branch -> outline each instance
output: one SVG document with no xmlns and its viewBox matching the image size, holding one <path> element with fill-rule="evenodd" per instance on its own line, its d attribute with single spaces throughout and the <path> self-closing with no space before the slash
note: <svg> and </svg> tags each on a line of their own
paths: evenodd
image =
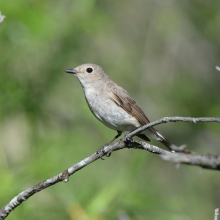
<svg viewBox="0 0 220 220">
<path fill-rule="evenodd" d="M 78 163 L 74 165 L 68 169 L 57 175 L 50 178 L 31 187 L 27 189 L 20 193 L 16 196 L 5 206 L 0 210 L 0 220 L 2 220 L 6 218 L 10 213 L 10 212 L 18 206 L 25 201 L 30 197 L 36 193 L 39 192 L 44 189 L 62 181 L 64 182 L 68 182 L 69 178 L 69 176 L 73 174 L 84 167 L 98 159 L 99 159 L 99 155 L 95 153 L 95 154 L 92 155 L 82 160 Z"/>
<path fill-rule="evenodd" d="M 220 123 L 220 118 L 199 118 L 177 117 L 165 117 L 135 130 L 113 144 L 108 146 L 104 146 L 102 151 L 102 155 L 95 153 L 88 157 L 82 160 L 66 170 L 59 174 L 55 176 L 37 184 L 27 189 L 20 193 L 16 196 L 6 205 L 0 210 L 0 220 L 5 219 L 10 213 L 14 209 L 33 195 L 38 192 L 57 183 L 62 182 L 68 182 L 70 176 L 84 167 L 95 161 L 100 158 L 100 156 L 108 155 L 109 153 L 126 148 L 130 148 L 139 149 L 145 150 L 151 153 L 158 154 L 165 160 L 199 166 L 204 168 L 216 170 L 220 170 L 220 156 L 216 155 L 198 155 L 193 152 L 181 153 L 170 152 L 148 143 L 143 142 L 139 142 L 129 139 L 138 133 L 150 127 L 160 124 L 168 122 L 175 122 L 180 121 L 197 123 L 198 122 L 215 122 Z"/>
<path fill-rule="evenodd" d="M 204 154 L 206 155 L 198 154 L 197 154 L 193 152 L 189 154 L 181 153 L 180 153 L 161 155 L 161 158 L 167 161 L 178 163 L 181 163 L 190 165 L 194 165 L 199 166 L 203 168 L 216 170 L 220 170 L 220 155 L 216 155 Z"/>
<path fill-rule="evenodd" d="M 219 220 L 219 208 L 216 208 L 215 211 L 214 216 L 214 220 Z"/>
<path fill-rule="evenodd" d="M 38 192 L 57 183 L 62 182 L 67 182 L 69 181 L 69 177 L 79 170 L 100 158 L 100 154 L 95 153 L 90 156 L 82 160 L 66 170 L 59 174 L 50 178 L 31 187 L 27 189 L 20 193 L 16 196 L 6 205 L 0 210 L 0 220 L 2 220 L 6 218 L 10 213 L 14 209 L 33 195 Z M 145 143 L 144 142 L 140 143 L 133 141 L 127 145 L 123 139 L 120 139 L 120 140 L 116 142 L 112 145 L 106 146 L 104 146 L 103 150 L 103 154 L 107 154 L 109 152 L 120 150 L 127 147 L 127 148 L 144 149 L 152 153 L 159 154 L 169 154 L 171 153 L 167 151 L 159 148 L 155 146 Z"/>
<path fill-rule="evenodd" d="M 190 122 L 194 123 L 203 122 L 213 122 L 220 123 L 220 118 L 202 117 L 198 118 L 184 117 L 175 116 L 173 117 L 165 117 L 158 120 L 152 122 L 148 124 L 141 127 L 140 127 L 132 132 L 131 132 L 126 136 L 129 138 L 130 138 L 143 131 L 149 128 L 163 123 L 172 122 Z"/>
</svg>

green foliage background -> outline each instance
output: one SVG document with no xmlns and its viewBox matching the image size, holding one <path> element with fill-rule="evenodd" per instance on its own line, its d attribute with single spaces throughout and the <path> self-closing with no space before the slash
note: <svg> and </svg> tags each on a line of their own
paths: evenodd
<svg viewBox="0 0 220 220">
<path fill-rule="evenodd" d="M 1 181 L 0 186 L 0 207 L 2 207 L 21 191 L 60 172 L 89 155 L 112 138 L 115 132 L 105 127 L 92 116 L 84 99 L 82 89 L 76 78 L 65 73 L 64 70 L 88 62 L 100 64 L 113 80 L 128 90 L 131 95 L 135 98 L 151 120 L 158 119 L 165 116 L 219 117 L 220 107 L 220 74 L 214 67 L 220 64 L 220 1 L 180 1 L 125 0 L 117 1 L 81 0 L 52 1 L 28 0 L 8 1 L 0 2 L 0 11 L 7 17 L 0 27 L 0 127 L 1 131 L 0 164 Z M 147 219 L 187 220 L 192 219 L 212 219 L 215 207 L 220 207 L 220 177 L 218 172 L 203 170 L 197 167 L 179 166 L 165 162 L 154 155 L 136 150 L 124 150 L 115 153 L 104 161 L 99 160 L 72 176 L 67 184 L 60 183 L 33 196 L 10 214 L 8 219 L 52 219 L 97 220 L 114 219 L 123 220 L 134 219 L 138 220 Z M 220 154 L 220 125 L 214 124 L 169 123 L 156 128 L 178 145 L 187 144 L 189 148 L 200 153 Z"/>
</svg>

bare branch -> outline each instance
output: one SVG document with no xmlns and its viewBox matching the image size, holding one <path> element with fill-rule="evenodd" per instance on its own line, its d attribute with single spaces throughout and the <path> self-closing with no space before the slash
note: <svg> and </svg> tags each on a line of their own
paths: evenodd
<svg viewBox="0 0 220 220">
<path fill-rule="evenodd" d="M 216 208 L 215 211 L 214 216 L 214 220 L 219 220 L 219 208 Z"/>
<path fill-rule="evenodd" d="M 190 165 L 194 165 L 199 166 L 203 168 L 216 170 L 220 170 L 220 155 L 212 155 L 208 154 L 204 155 L 200 155 L 193 152 L 194 153 L 187 154 L 181 153 L 169 154 L 161 155 L 161 158 L 168 161 L 178 163 L 182 163 Z"/>
<path fill-rule="evenodd" d="M 207 169 L 220 170 L 220 156 L 216 155 L 200 155 L 193 152 L 189 152 L 185 153 L 185 151 L 181 153 L 170 152 L 148 143 L 135 141 L 129 138 L 146 129 L 153 126 L 164 123 L 169 122 L 175 122 L 179 121 L 196 123 L 199 122 L 220 122 L 220 118 L 199 118 L 177 117 L 166 117 L 139 128 L 132 132 L 128 134 L 123 138 L 111 145 L 103 147 L 102 156 L 107 155 L 114 151 L 120 150 L 124 148 L 129 148 L 140 149 L 148 151 L 152 153 L 161 155 L 162 159 L 174 162 L 187 164 L 199 166 Z M 68 181 L 70 176 L 84 167 L 95 161 L 100 158 L 100 154 L 95 153 L 90 156 L 82 160 L 76 164 L 59 174 L 55 176 L 37 184 L 27 189 L 20 193 L 16 196 L 6 205 L 0 211 L 0 220 L 5 219 L 9 215 L 11 211 L 17 207 L 23 202 L 36 193 L 61 181 L 66 182 Z"/>
<path fill-rule="evenodd" d="M 68 182 L 70 176 L 84 167 L 100 158 L 99 154 L 95 153 L 90 156 L 82 160 L 68 169 L 57 175 L 44 181 L 37 184 L 27 189 L 20 193 L 16 196 L 4 207 L 0 210 L 0 220 L 2 220 L 6 218 L 10 213 L 10 212 L 33 195 L 38 192 L 39 192 L 44 189 L 62 181 L 64 182 Z M 133 141 L 126 145 L 124 138 L 111 145 L 103 147 L 103 154 L 107 154 L 109 152 L 120 150 L 127 147 L 128 148 L 141 149 L 146 150 L 152 153 L 159 154 L 171 154 L 171 153 L 165 150 L 161 149 L 157 147 L 144 142 L 140 142 Z"/>
<path fill-rule="evenodd" d="M 165 117 L 158 120 L 152 122 L 148 124 L 141 127 L 140 127 L 132 132 L 131 132 L 126 136 L 129 138 L 130 138 L 143 131 L 149 128 L 163 123 L 172 122 L 190 122 L 194 123 L 203 122 L 213 122 L 220 123 L 220 118 L 214 118 L 202 117 L 198 118 L 184 117 L 175 116 L 173 117 Z"/>
<path fill-rule="evenodd" d="M 33 186 L 27 189 L 20 193 L 11 200 L 5 207 L 0 210 L 0 220 L 2 220 L 6 218 L 10 213 L 10 212 L 18 206 L 23 202 L 36 193 L 59 182 L 63 181 L 64 182 L 68 182 L 69 178 L 69 176 L 73 174 L 84 167 L 98 159 L 99 159 L 99 155 L 97 155 L 96 153 L 82 160 L 78 163 L 74 165 L 68 169 L 57 175 L 48 179 Z"/>
</svg>

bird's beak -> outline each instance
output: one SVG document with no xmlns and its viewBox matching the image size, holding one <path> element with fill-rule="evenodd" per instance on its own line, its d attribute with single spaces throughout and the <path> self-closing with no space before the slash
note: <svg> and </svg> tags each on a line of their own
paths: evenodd
<svg viewBox="0 0 220 220">
<path fill-rule="evenodd" d="M 65 70 L 66 73 L 75 74 L 77 74 L 77 71 L 73 68 L 74 69 L 69 69 Z"/>
</svg>

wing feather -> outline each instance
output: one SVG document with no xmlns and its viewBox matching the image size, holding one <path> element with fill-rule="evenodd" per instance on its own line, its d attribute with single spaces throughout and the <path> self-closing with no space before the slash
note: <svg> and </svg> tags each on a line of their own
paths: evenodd
<svg viewBox="0 0 220 220">
<path fill-rule="evenodd" d="M 115 103 L 124 109 L 127 113 L 131 115 L 137 119 L 141 125 L 147 124 L 150 122 L 146 115 L 145 114 L 136 102 L 130 96 L 125 90 L 118 86 L 111 87 L 107 86 L 108 90 L 108 92 L 110 95 L 110 96 Z"/>
<path fill-rule="evenodd" d="M 121 107 L 129 114 L 133 116 L 138 120 L 141 125 L 144 125 L 150 123 L 150 122 L 146 115 L 145 114 L 136 102 L 130 96 L 127 91 L 113 82 L 106 84 L 106 91 L 107 91 L 114 102 Z M 152 127 L 148 130 L 150 130 L 154 133 L 155 137 L 154 138 L 158 140 L 170 149 L 172 149 L 171 146 L 173 145 L 169 140 L 164 137 L 153 127 Z M 136 135 L 143 139 L 148 141 L 149 139 L 146 135 L 141 133 L 141 134 Z"/>
</svg>

